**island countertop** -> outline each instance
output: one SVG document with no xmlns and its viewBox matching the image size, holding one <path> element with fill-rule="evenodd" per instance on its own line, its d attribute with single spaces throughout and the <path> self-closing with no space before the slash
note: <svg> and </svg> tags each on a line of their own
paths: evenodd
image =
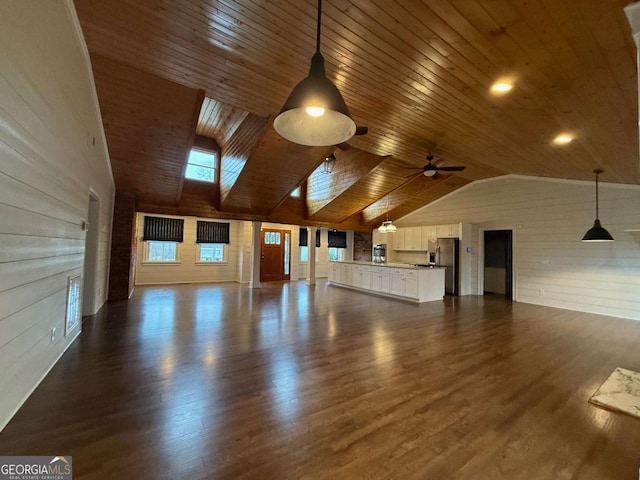
<svg viewBox="0 0 640 480">
<path fill-rule="evenodd" d="M 434 269 L 445 269 L 446 267 L 439 266 L 433 265 L 423 265 L 400 263 L 381 263 L 358 261 L 332 261 L 329 263 L 343 264 L 362 265 L 378 267 L 402 268 L 409 269 L 429 270 Z"/>
</svg>

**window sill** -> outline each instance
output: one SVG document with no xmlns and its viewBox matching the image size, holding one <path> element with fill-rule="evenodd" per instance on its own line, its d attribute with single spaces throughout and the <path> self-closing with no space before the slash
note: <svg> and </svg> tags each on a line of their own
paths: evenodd
<svg viewBox="0 0 640 480">
<path fill-rule="evenodd" d="M 210 266 L 227 265 L 229 264 L 228 261 L 217 262 L 211 261 L 196 261 L 195 264 L 198 265 Z"/>
</svg>

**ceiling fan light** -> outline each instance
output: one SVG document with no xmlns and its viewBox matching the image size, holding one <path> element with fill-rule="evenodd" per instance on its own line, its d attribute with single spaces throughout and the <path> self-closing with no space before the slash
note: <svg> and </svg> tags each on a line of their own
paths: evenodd
<svg viewBox="0 0 640 480">
<path fill-rule="evenodd" d="M 286 139 L 298 144 L 308 146 L 323 146 L 336 145 L 347 141 L 356 133 L 356 125 L 350 115 L 344 99 L 335 85 L 325 76 L 324 60 L 320 52 L 316 51 L 312 59 L 309 75 L 295 86 L 274 122 L 275 131 Z"/>
<path fill-rule="evenodd" d="M 599 219 L 596 219 L 592 228 L 587 231 L 582 239 L 583 242 L 607 242 L 614 241 L 613 237 L 610 234 L 606 229 L 601 226 Z"/>
<path fill-rule="evenodd" d="M 433 169 L 427 169 L 423 171 L 423 175 L 427 177 L 432 177 L 436 175 L 437 171 Z"/>
</svg>

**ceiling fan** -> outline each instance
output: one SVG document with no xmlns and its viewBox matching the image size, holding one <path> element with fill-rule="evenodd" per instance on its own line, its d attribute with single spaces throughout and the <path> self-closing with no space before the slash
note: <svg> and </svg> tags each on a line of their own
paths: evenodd
<svg viewBox="0 0 640 480">
<path fill-rule="evenodd" d="M 413 169 L 420 169 L 422 170 L 421 174 L 428 177 L 437 177 L 439 171 L 463 171 L 465 168 L 465 166 L 438 166 L 439 160 L 434 164 L 434 156 L 430 154 L 426 158 L 428 162 L 425 166 L 421 168 L 417 167 L 407 167 Z M 416 174 L 414 175 L 410 175 L 411 177 L 420 175 Z"/>
</svg>

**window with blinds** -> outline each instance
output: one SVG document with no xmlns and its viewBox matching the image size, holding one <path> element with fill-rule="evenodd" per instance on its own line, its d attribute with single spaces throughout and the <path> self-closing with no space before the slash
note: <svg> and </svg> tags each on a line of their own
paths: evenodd
<svg viewBox="0 0 640 480">
<path fill-rule="evenodd" d="M 304 247 L 308 246 L 308 232 L 306 228 L 307 227 L 300 227 L 299 232 L 299 246 L 304 246 Z M 321 238 L 320 229 L 319 229 L 317 230 L 316 231 L 316 248 L 319 248 L 321 245 Z"/>
<path fill-rule="evenodd" d="M 347 248 L 347 232 L 343 231 L 337 231 L 328 231 L 328 247 L 339 248 Z"/>
<path fill-rule="evenodd" d="M 217 222 L 203 221 L 197 220 L 196 237 L 196 243 L 201 244 L 205 243 L 214 244 L 230 244 L 230 224 L 225 222 Z"/>
<path fill-rule="evenodd" d="M 143 241 L 157 241 L 176 242 L 180 243 L 183 242 L 184 228 L 184 220 L 182 219 L 162 217 L 144 216 Z"/>
</svg>

